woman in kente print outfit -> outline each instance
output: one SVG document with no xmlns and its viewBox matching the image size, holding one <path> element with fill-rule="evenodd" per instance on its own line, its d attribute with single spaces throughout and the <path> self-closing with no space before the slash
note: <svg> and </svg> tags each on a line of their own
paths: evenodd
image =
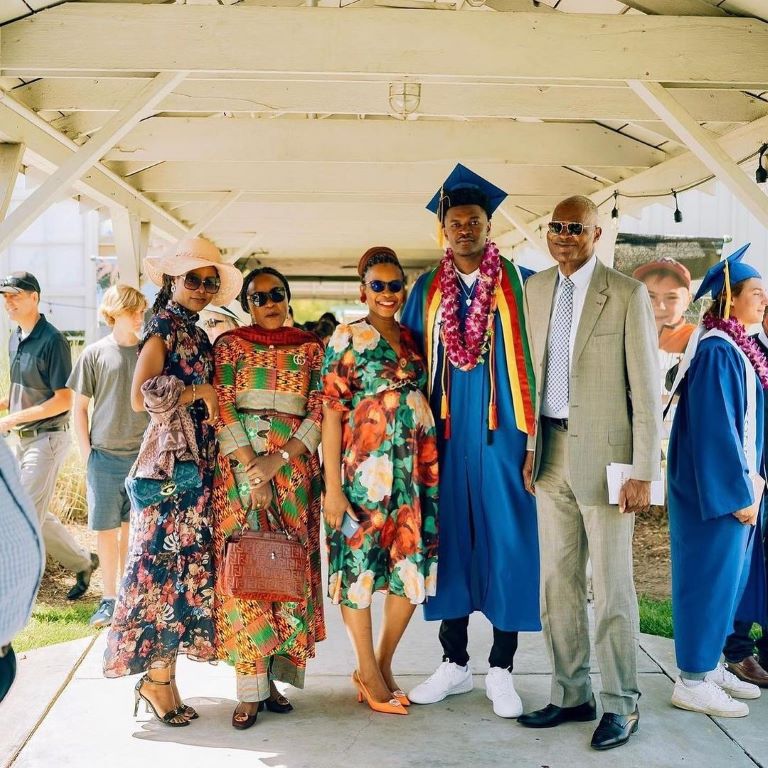
<svg viewBox="0 0 768 768">
<path fill-rule="evenodd" d="M 319 339 L 311 333 L 284 325 L 291 293 L 285 277 L 269 267 L 253 270 L 245 279 L 240 299 L 244 310 L 251 312 L 252 324 L 221 335 L 215 343 L 215 386 L 221 407 L 218 426 L 219 455 L 214 486 L 214 557 L 217 576 L 214 606 L 218 657 L 235 666 L 238 704 L 232 716 L 232 725 L 241 731 L 253 725 L 261 708 L 285 714 L 293 707 L 275 686 L 274 680 L 303 688 L 306 662 L 315 655 L 315 643 L 325 638 L 319 548 L 321 478 L 317 455 L 322 411 L 320 377 L 323 349 Z M 251 528 L 258 529 L 258 510 L 266 508 L 272 527 L 277 523 L 304 546 L 307 554 L 307 584 L 305 601 L 273 603 L 235 598 L 225 591 L 222 573 L 226 540 L 248 521 Z"/>
<path fill-rule="evenodd" d="M 327 347 L 323 368 L 324 419 L 322 432 L 326 488 L 324 510 L 329 550 L 329 597 L 339 605 L 358 660 L 353 682 L 372 710 L 407 715 L 408 699 L 396 683 L 391 670 L 393 654 L 417 604 L 435 594 L 437 567 L 437 502 L 438 480 L 436 437 L 433 417 L 423 391 L 426 385 L 425 366 L 407 328 L 396 323 L 395 316 L 404 301 L 404 274 L 393 250 L 377 246 L 366 252 L 360 262 L 361 298 L 370 312 L 365 320 L 338 327 Z M 372 593 L 379 590 L 387 592 L 382 626 L 376 651 L 373 646 L 370 612 Z M 353 533 L 349 527 L 349 517 L 360 525 Z"/>
<path fill-rule="evenodd" d="M 108 678 L 145 672 L 135 687 L 136 705 L 142 698 L 161 722 L 172 727 L 185 726 L 198 714 L 180 700 L 175 681 L 176 654 L 183 653 L 198 660 L 214 660 L 213 589 L 211 513 L 211 490 L 215 458 L 214 432 L 211 424 L 218 416 L 217 398 L 212 386 L 213 362 L 212 348 L 204 331 L 196 325 L 198 314 L 210 302 L 225 305 L 241 291 L 242 273 L 222 260 L 217 248 L 201 237 L 180 242 L 170 255 L 145 259 L 144 271 L 161 289 L 153 308 L 154 314 L 145 329 L 132 385 L 132 405 L 136 411 L 146 407 L 141 386 L 159 376 L 168 377 L 175 395 L 169 398 L 168 406 L 188 408 L 194 427 L 201 487 L 171 494 L 159 503 L 132 509 L 130 548 L 104 656 L 104 673 Z"/>
</svg>

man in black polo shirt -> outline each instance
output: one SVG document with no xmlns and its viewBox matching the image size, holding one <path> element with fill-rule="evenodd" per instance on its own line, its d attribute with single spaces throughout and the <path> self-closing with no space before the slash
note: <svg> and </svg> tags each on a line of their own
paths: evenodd
<svg viewBox="0 0 768 768">
<path fill-rule="evenodd" d="M 14 432 L 18 435 L 17 458 L 19 462 L 22 485 L 34 502 L 42 530 L 46 551 L 51 557 L 76 574 L 76 584 L 68 594 L 68 599 L 77 599 L 87 591 L 93 570 L 98 566 L 98 557 L 81 548 L 55 515 L 48 510 L 58 474 L 72 446 L 72 441 L 67 432 L 73 393 L 65 385 L 72 369 L 70 349 L 66 338 L 39 313 L 40 286 L 35 276 L 27 272 L 15 272 L 0 281 L 0 287 L 8 317 L 18 325 L 11 335 L 9 347 L 10 367 L 10 392 L 8 398 L 0 402 L 0 410 L 8 410 L 10 414 L 0 419 L 0 434 Z"/>
</svg>

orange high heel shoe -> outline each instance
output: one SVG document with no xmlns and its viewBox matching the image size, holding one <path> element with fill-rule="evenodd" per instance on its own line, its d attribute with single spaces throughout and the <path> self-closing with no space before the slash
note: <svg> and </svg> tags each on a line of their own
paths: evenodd
<svg viewBox="0 0 768 768">
<path fill-rule="evenodd" d="M 400 689 L 397 689 L 392 692 L 393 697 L 399 701 L 405 708 L 411 705 L 411 702 L 405 693 L 405 692 Z"/>
<path fill-rule="evenodd" d="M 379 702 L 374 699 L 365 685 L 359 678 L 356 670 L 352 675 L 352 682 L 358 689 L 357 699 L 359 703 L 366 702 L 371 709 L 377 712 L 389 714 L 406 715 L 409 713 L 402 703 L 396 698 L 391 699 L 387 702 Z"/>
</svg>

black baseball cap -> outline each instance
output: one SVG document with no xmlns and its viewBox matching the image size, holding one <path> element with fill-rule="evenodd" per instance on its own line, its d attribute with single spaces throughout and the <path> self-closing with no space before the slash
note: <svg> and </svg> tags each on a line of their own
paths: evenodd
<svg viewBox="0 0 768 768">
<path fill-rule="evenodd" d="M 41 293 L 40 285 L 36 277 L 31 273 L 24 271 L 15 271 L 0 280 L 0 293 L 4 293 L 17 294 L 23 291 L 31 291 Z"/>
</svg>

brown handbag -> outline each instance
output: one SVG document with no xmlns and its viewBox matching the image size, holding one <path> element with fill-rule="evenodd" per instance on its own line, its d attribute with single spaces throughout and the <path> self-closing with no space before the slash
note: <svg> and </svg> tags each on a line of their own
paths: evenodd
<svg viewBox="0 0 768 768">
<path fill-rule="evenodd" d="M 247 522 L 242 529 L 229 537 L 225 546 L 225 553 L 223 578 L 225 591 L 237 598 L 270 602 L 300 602 L 306 599 L 306 577 L 307 555 L 301 543 L 282 530 L 271 530 L 266 511 L 261 508 L 258 513 L 259 530 L 251 530 Z"/>
</svg>

